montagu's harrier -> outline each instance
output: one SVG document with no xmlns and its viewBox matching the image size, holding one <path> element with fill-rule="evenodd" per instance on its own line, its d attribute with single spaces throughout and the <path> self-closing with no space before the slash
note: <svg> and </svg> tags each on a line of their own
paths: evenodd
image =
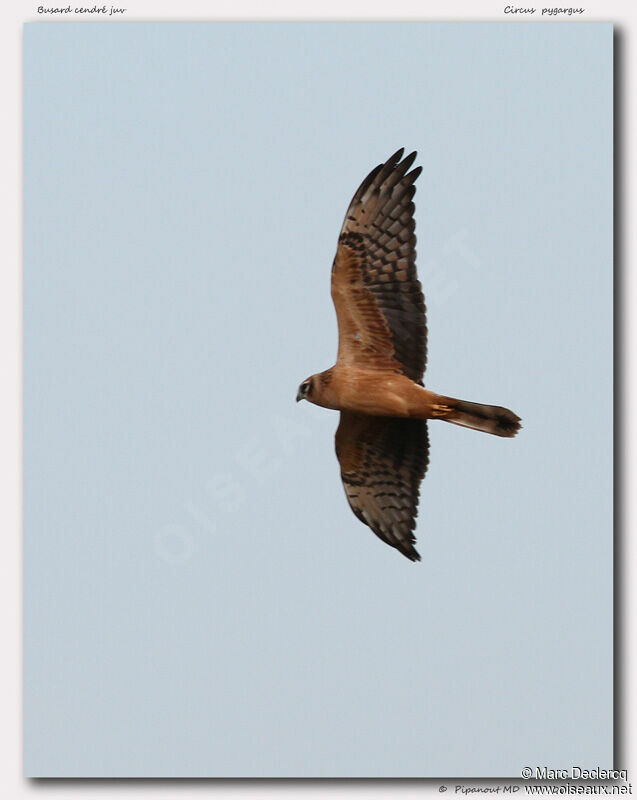
<svg viewBox="0 0 637 800">
<path fill-rule="evenodd" d="M 464 401 L 434 393 L 423 387 L 427 333 L 424 300 L 415 265 L 414 183 L 422 168 L 410 170 L 417 153 L 404 157 L 401 149 L 367 176 L 354 195 L 345 216 L 332 269 L 331 290 L 338 320 L 339 343 L 336 365 L 303 381 L 296 397 L 342 413 L 334 441 L 346 495 L 354 514 L 372 529 L 377 536 L 413 561 L 419 560 L 414 533 L 420 485 L 428 465 L 427 419 L 437 419 L 504 437 L 514 437 L 520 428 L 520 418 L 507 408 Z"/>
</svg>

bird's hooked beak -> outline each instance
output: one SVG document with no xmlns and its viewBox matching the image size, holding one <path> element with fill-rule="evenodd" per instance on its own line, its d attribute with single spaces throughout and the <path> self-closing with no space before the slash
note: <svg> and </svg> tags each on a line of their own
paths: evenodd
<svg viewBox="0 0 637 800">
<path fill-rule="evenodd" d="M 311 380 L 309 379 L 302 383 L 299 387 L 296 398 L 297 403 L 303 399 L 307 399 L 310 393 L 311 387 Z"/>
<path fill-rule="evenodd" d="M 309 392 L 310 382 L 306 381 L 299 386 L 296 398 L 297 404 L 301 400 L 307 398 Z"/>
</svg>

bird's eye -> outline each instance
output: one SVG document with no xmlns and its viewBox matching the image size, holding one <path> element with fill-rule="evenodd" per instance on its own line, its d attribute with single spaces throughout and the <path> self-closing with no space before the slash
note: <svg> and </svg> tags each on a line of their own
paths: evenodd
<svg viewBox="0 0 637 800">
<path fill-rule="evenodd" d="M 311 382 L 307 382 L 303 384 L 302 389 L 304 395 L 308 395 L 310 391 L 311 386 Z"/>
</svg>

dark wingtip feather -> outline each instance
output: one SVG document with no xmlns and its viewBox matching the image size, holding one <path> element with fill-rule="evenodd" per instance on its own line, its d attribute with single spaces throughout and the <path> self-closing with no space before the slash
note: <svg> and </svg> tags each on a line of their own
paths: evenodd
<svg viewBox="0 0 637 800">
<path fill-rule="evenodd" d="M 417 155 L 417 151 L 413 151 L 403 159 L 404 148 L 400 148 L 383 163 L 376 166 L 366 177 L 357 190 L 353 198 L 352 202 L 360 200 L 365 193 L 371 186 L 382 187 L 384 183 L 388 180 L 395 184 L 399 180 L 405 180 L 404 175 L 407 179 L 407 185 L 415 180 L 423 169 L 420 167 L 405 176 L 405 174 L 413 163 Z"/>
<path fill-rule="evenodd" d="M 401 148 L 389 158 L 383 165 L 381 170 L 376 177 L 375 184 L 380 187 L 384 182 L 394 171 L 397 167 L 402 157 L 405 148 Z"/>
<path fill-rule="evenodd" d="M 400 552 L 412 562 L 421 562 L 421 556 L 415 548 L 411 547 L 409 550 L 405 549 L 401 549 Z"/>
<path fill-rule="evenodd" d="M 383 168 L 384 164 L 378 164 L 366 177 L 360 185 L 357 190 L 352 201 L 353 202 L 360 199 L 365 192 L 373 182 L 379 173 Z"/>
<path fill-rule="evenodd" d="M 402 162 L 401 165 L 405 173 L 409 169 L 414 162 L 417 156 L 417 151 L 413 151 L 412 153 L 408 154 Z"/>
<path fill-rule="evenodd" d="M 417 179 L 421 173 L 423 168 L 422 166 L 418 166 L 406 175 L 403 180 L 408 181 L 413 184 Z"/>
</svg>

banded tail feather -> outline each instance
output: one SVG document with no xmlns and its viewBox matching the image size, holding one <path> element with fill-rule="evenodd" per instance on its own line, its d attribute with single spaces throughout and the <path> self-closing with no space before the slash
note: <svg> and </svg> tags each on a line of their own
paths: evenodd
<svg viewBox="0 0 637 800">
<path fill-rule="evenodd" d="M 438 417 L 450 423 L 495 435 L 510 438 L 515 436 L 521 428 L 520 419 L 515 413 L 504 407 L 488 405 L 444 397 L 442 401 L 447 410 Z"/>
</svg>

